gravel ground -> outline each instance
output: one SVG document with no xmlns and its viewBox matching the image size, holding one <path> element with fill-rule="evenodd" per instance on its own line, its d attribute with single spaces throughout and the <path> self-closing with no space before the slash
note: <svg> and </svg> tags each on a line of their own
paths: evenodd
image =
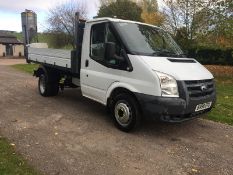
<svg viewBox="0 0 233 175">
<path fill-rule="evenodd" d="M 45 174 L 59 175 L 82 174 L 99 174 L 103 175 L 120 174 L 199 174 L 222 175 L 233 174 L 233 127 L 200 119 L 180 124 L 169 124 L 157 122 L 145 122 L 140 130 L 127 134 L 120 131 L 115 128 L 111 120 L 106 113 L 104 107 L 81 96 L 80 90 L 74 89 L 68 89 L 58 95 L 60 96 L 49 98 L 44 98 L 39 95 L 37 91 L 37 80 L 30 75 L 16 70 L 10 67 L 2 65 L 0 60 L 0 133 L 16 145 L 16 149 L 37 169 Z"/>
<path fill-rule="evenodd" d="M 7 65 L 22 64 L 26 64 L 26 60 L 22 58 L 15 57 L 9 58 L 4 57 L 0 57 L 0 65 Z"/>
</svg>

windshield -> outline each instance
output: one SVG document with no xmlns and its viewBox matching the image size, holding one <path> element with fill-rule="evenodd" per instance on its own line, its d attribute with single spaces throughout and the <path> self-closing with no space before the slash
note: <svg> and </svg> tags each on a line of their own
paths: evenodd
<svg viewBox="0 0 233 175">
<path fill-rule="evenodd" d="M 118 22 L 119 23 L 114 23 L 115 26 L 119 32 L 122 38 L 126 44 L 128 48 L 132 53 L 140 55 L 161 56 L 183 57 L 184 54 L 180 48 L 175 42 L 169 34 L 161 29 L 155 27 L 139 24 L 132 23 Z"/>
</svg>

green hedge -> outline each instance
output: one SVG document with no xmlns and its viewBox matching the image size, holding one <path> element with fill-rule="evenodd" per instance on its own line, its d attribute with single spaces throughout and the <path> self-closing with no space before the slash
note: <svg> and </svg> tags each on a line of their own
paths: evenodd
<svg viewBox="0 0 233 175">
<path fill-rule="evenodd" d="M 225 49 L 227 50 L 217 49 L 201 48 L 196 48 L 194 49 L 189 49 L 187 54 L 189 58 L 194 58 L 199 61 L 199 62 L 203 64 L 216 65 L 233 65 L 233 49 Z"/>
</svg>

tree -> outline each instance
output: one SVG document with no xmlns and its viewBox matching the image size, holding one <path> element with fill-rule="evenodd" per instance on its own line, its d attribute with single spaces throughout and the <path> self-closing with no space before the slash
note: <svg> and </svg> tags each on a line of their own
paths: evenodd
<svg viewBox="0 0 233 175">
<path fill-rule="evenodd" d="M 116 1 L 117 0 L 100 0 L 100 2 L 101 6 L 106 5 L 108 5 Z"/>
<path fill-rule="evenodd" d="M 65 39 L 68 39 L 70 44 L 71 45 L 72 45 L 74 49 L 75 45 L 74 43 L 75 29 L 75 13 L 78 12 L 80 13 L 80 17 L 84 19 L 86 19 L 87 15 L 87 9 L 85 3 L 81 3 L 80 1 L 76 0 L 69 0 L 64 3 L 60 4 L 49 10 L 48 20 L 47 20 L 49 24 L 49 31 L 52 33 L 56 33 L 57 36 L 60 33 L 64 38 L 64 35 L 68 37 Z"/>
<path fill-rule="evenodd" d="M 185 27 L 182 28 L 182 27 L 178 29 L 177 28 L 176 36 L 175 34 L 174 38 L 179 45 L 180 45 L 182 49 L 186 51 L 190 49 L 191 48 L 196 46 L 196 40 L 191 40 L 188 38 L 187 37 L 188 33 L 187 35 L 187 31 Z"/>
<path fill-rule="evenodd" d="M 164 0 L 166 6 L 164 9 L 164 13 L 166 16 L 167 27 L 171 29 L 173 34 L 177 34 L 176 33 L 180 28 L 184 28 L 186 31 L 185 33 L 187 34 L 186 37 L 191 40 L 195 38 L 195 35 L 198 29 L 197 26 L 199 21 L 196 18 L 196 14 L 206 7 L 208 7 L 208 1 L 204 0 Z"/>
<path fill-rule="evenodd" d="M 164 0 L 166 6 L 164 9 L 164 13 L 166 17 L 165 27 L 173 34 L 178 42 L 181 46 L 183 48 L 186 50 L 192 47 L 197 47 L 198 43 L 199 36 L 205 34 L 208 29 L 209 31 L 210 27 L 208 24 L 209 19 L 209 7 L 212 1 L 213 0 Z"/>
<path fill-rule="evenodd" d="M 176 36 L 183 36 L 182 43 L 186 42 L 185 46 L 191 46 L 194 42 L 198 45 L 204 46 L 233 47 L 233 14 L 233 0 L 163 0 L 166 4 L 164 11 L 166 18 L 165 26 Z"/>
<path fill-rule="evenodd" d="M 97 16 L 100 17 L 115 17 L 128 20 L 138 21 L 142 21 L 141 15 L 142 11 L 141 7 L 139 7 L 136 3 L 129 0 L 118 0 L 114 1 L 108 1 L 108 3 L 102 3 Z"/>
<path fill-rule="evenodd" d="M 221 47 L 221 46 L 226 47 L 233 47 L 233 1 L 231 0 L 217 0 L 213 2 L 212 1 L 212 6 L 209 7 L 210 11 L 210 19 L 208 24 L 211 25 L 211 29 L 210 32 L 207 33 L 210 34 L 214 40 L 215 44 Z"/>
<path fill-rule="evenodd" d="M 142 0 L 140 3 L 142 7 L 143 11 L 141 15 L 141 16 L 145 23 L 147 23 L 155 25 L 160 26 L 162 25 L 164 21 L 164 17 L 162 13 L 160 13 L 158 9 L 158 5 L 157 0 Z"/>
</svg>

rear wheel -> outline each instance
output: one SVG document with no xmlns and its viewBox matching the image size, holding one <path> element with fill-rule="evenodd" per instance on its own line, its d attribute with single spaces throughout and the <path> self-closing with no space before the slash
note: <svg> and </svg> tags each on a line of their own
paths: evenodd
<svg viewBox="0 0 233 175">
<path fill-rule="evenodd" d="M 43 74 L 41 74 L 39 78 L 39 80 L 38 85 L 40 94 L 43 96 L 46 94 L 46 90 L 47 86 L 46 88 L 46 82 L 45 75 Z"/>
<path fill-rule="evenodd" d="M 124 94 L 117 95 L 114 99 L 112 110 L 112 115 L 113 115 L 116 126 L 121 130 L 125 132 L 128 132 L 139 126 L 141 121 L 141 115 L 140 111 L 139 106 L 136 100 L 133 96 L 124 93 Z"/>
<path fill-rule="evenodd" d="M 56 96 L 58 94 L 59 90 L 59 86 L 58 81 L 51 81 L 50 83 L 49 79 L 48 75 L 47 75 L 43 73 L 44 74 L 41 74 L 39 78 L 38 85 L 39 92 L 42 96 L 47 97 L 52 96 Z M 51 76 L 50 78 L 52 78 Z"/>
</svg>

